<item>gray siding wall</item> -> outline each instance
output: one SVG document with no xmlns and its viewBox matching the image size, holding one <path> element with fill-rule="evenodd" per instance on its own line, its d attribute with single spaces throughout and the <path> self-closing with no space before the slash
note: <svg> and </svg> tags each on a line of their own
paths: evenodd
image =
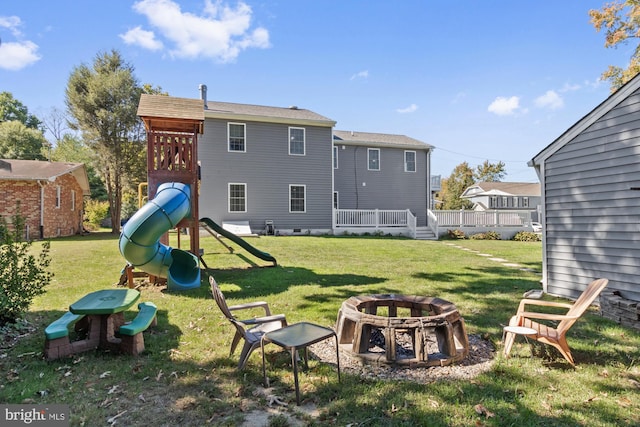
<svg viewBox="0 0 640 427">
<path fill-rule="evenodd" d="M 416 152 L 416 172 L 404 172 L 404 155 L 405 149 L 385 148 L 380 148 L 380 171 L 368 171 L 368 162 L 367 147 L 343 145 L 336 141 L 338 157 L 338 168 L 334 170 L 334 189 L 338 191 L 339 203 L 338 207 L 342 209 L 367 209 L 400 210 L 409 209 L 417 218 L 417 226 L 424 226 L 427 222 L 428 193 L 427 181 L 429 177 L 428 153 L 423 150 L 408 150 Z"/>
<path fill-rule="evenodd" d="M 546 160 L 544 167 L 546 244 L 548 293 L 574 298 L 583 291 L 586 284 L 594 278 L 605 277 L 610 280 L 608 289 L 618 289 L 625 298 L 640 301 L 640 191 L 631 191 L 630 187 L 640 187 L 640 94 L 637 92 L 625 100 Z"/>
<path fill-rule="evenodd" d="M 277 230 L 294 229 L 324 231 L 331 230 L 332 222 L 332 131 L 331 127 L 297 126 L 305 128 L 306 156 L 289 156 L 288 133 L 289 125 L 254 122 L 241 122 L 246 124 L 246 152 L 228 152 L 227 120 L 206 119 L 204 133 L 199 140 L 199 159 L 201 163 L 200 216 L 210 218 L 221 226 L 224 221 L 249 221 L 252 231 L 258 233 L 264 229 L 265 220 L 273 220 Z M 247 213 L 228 212 L 228 183 L 245 183 L 247 190 Z M 306 185 L 306 213 L 289 213 L 289 184 Z"/>
</svg>

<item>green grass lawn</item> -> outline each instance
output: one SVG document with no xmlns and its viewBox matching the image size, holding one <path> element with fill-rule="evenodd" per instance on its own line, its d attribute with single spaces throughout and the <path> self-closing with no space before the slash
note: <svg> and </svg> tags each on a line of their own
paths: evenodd
<svg viewBox="0 0 640 427">
<path fill-rule="evenodd" d="M 236 251 L 230 253 L 212 237 L 202 237 L 203 257 L 230 304 L 266 299 L 274 313 L 285 313 L 289 322 L 308 321 L 333 327 L 342 301 L 355 294 L 394 293 L 438 296 L 456 304 L 466 323 L 467 332 L 488 338 L 498 350 L 491 370 L 472 380 L 439 381 L 428 385 L 399 381 L 366 380 L 346 374 L 338 384 L 334 367 L 312 361 L 309 371 L 299 375 L 304 404 L 316 406 L 320 414 L 313 416 L 298 412 L 295 417 L 305 425 L 372 426 L 631 426 L 640 424 L 640 334 L 601 317 L 593 309 L 569 331 L 569 342 L 578 366 L 573 368 L 554 350 L 535 344 L 532 349 L 518 340 L 509 360 L 501 355 L 502 330 L 526 290 L 540 288 L 541 250 L 540 242 L 484 241 L 417 241 L 399 238 L 351 237 L 274 237 L 248 238 L 248 242 L 278 258 L 278 267 L 271 267 L 230 242 Z M 268 409 L 268 400 L 257 392 L 262 386 L 260 351 L 254 352 L 243 372 L 236 371 L 238 354 L 228 357 L 229 347 L 234 332 L 213 301 L 207 283 L 197 289 L 171 293 L 161 286 L 141 287 L 142 301 L 151 301 L 158 306 L 158 325 L 145 333 L 146 351 L 138 357 L 93 351 L 50 363 L 43 360 L 44 328 L 63 313 L 73 301 L 91 291 L 115 286 L 126 263 L 118 252 L 117 236 L 95 233 L 88 236 L 52 240 L 52 266 L 55 276 L 45 295 L 36 298 L 18 333 L 2 331 L 0 397 L 2 403 L 58 403 L 70 405 L 72 426 L 122 425 L 127 426 L 164 426 L 241 425 L 249 411 Z M 297 413 L 292 375 L 287 356 L 272 345 L 266 349 L 274 393 L 290 403 L 283 411 Z M 526 266 L 527 270 L 502 265 L 476 253 L 486 253 Z M 268 425 L 289 425 L 282 416 L 274 416 Z M 478 414 L 476 405 L 481 405 L 489 412 Z M 448 243 L 475 250 L 465 251 Z"/>
</svg>

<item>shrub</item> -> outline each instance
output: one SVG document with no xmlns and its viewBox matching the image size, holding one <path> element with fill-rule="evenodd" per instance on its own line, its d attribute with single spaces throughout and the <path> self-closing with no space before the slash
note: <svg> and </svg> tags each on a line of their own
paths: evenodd
<svg viewBox="0 0 640 427">
<path fill-rule="evenodd" d="M 479 233 L 470 236 L 470 239 L 479 240 L 501 240 L 501 236 L 498 232 L 492 231 L 487 231 L 489 232 Z"/>
<path fill-rule="evenodd" d="M 530 232 L 526 231 L 522 231 L 520 232 L 519 232 L 514 236 L 512 240 L 517 241 L 532 242 L 541 241 L 541 235 L 538 233 Z"/>
<path fill-rule="evenodd" d="M 49 284 L 53 275 L 47 270 L 50 264 L 50 242 L 46 241 L 42 243 L 42 250 L 38 255 L 31 248 L 32 242 L 22 240 L 25 230 L 25 219 L 18 214 L 13 217 L 11 227 L 4 218 L 0 218 L 0 326 L 9 323 L 15 322 L 28 308 L 35 297 L 45 292 L 44 287 Z"/>
<path fill-rule="evenodd" d="M 458 229 L 453 230 L 449 229 L 448 231 L 447 229 L 447 234 L 450 239 L 464 239 L 466 238 L 465 234 L 462 230 Z"/>
<path fill-rule="evenodd" d="M 101 221 L 107 217 L 109 210 L 109 206 L 108 202 L 104 201 L 100 201 L 91 199 L 86 202 L 85 207 L 85 218 L 88 224 L 96 228 L 100 226 Z"/>
</svg>

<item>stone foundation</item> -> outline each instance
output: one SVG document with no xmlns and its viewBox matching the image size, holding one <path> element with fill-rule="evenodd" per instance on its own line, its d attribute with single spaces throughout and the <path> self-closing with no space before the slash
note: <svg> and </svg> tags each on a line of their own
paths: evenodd
<svg viewBox="0 0 640 427">
<path fill-rule="evenodd" d="M 600 296 L 600 307 L 602 316 L 612 320 L 624 326 L 634 328 L 632 329 L 640 330 L 640 302 L 629 300 L 622 297 L 618 291 L 610 291 L 604 290 Z"/>
</svg>

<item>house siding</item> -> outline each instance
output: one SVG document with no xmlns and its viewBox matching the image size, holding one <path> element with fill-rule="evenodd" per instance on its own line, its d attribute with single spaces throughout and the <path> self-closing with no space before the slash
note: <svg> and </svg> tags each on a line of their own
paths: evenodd
<svg viewBox="0 0 640 427">
<path fill-rule="evenodd" d="M 83 208 L 83 192 L 76 179 L 69 175 L 64 175 L 57 178 L 54 182 L 46 181 L 39 181 L 44 187 L 44 193 L 43 238 L 49 238 L 79 234 L 82 230 Z M 0 186 L 0 206 L 2 206 L 2 215 L 8 220 L 18 213 L 25 218 L 28 229 L 27 239 L 40 239 L 41 211 L 41 194 L 40 185 L 37 181 L 29 180 L 2 180 Z M 60 206 L 56 208 L 57 189 L 60 185 Z M 72 210 L 72 191 L 75 191 L 75 206 Z"/>
<path fill-rule="evenodd" d="M 369 147 L 357 145 L 346 145 L 336 141 L 338 157 L 338 168 L 334 170 L 334 188 L 338 193 L 339 209 L 371 209 L 402 210 L 409 209 L 417 218 L 417 226 L 425 226 L 427 222 L 429 166 L 428 157 L 428 152 L 424 150 L 408 150 L 416 152 L 416 172 L 405 172 L 404 159 L 404 154 L 407 149 L 401 148 L 379 147 Z M 368 170 L 368 148 L 378 148 L 380 152 L 380 170 Z"/>
<path fill-rule="evenodd" d="M 554 294 L 574 298 L 584 289 L 584 285 L 595 278 L 605 277 L 610 280 L 609 288 L 617 290 L 625 297 L 636 301 L 640 301 L 640 290 L 638 284 L 640 272 L 640 192 L 631 189 L 640 185 L 640 93 L 635 91 L 546 159 L 543 170 L 546 238 L 545 246 L 547 292 Z"/>
<path fill-rule="evenodd" d="M 312 126 L 295 126 L 305 128 L 305 155 L 289 155 L 289 124 L 246 121 L 245 152 L 229 152 L 227 146 L 227 120 L 207 118 L 205 122 L 203 135 L 199 140 L 199 157 L 201 164 L 200 216 L 210 218 L 220 224 L 226 221 L 248 221 L 253 232 L 260 232 L 264 229 L 266 220 L 272 220 L 278 231 L 297 230 L 304 232 L 327 232 L 331 230 L 332 206 L 332 127 Z M 247 192 L 246 213 L 228 212 L 228 183 L 245 183 Z M 292 184 L 306 186 L 306 213 L 289 213 L 289 188 Z"/>
</svg>

